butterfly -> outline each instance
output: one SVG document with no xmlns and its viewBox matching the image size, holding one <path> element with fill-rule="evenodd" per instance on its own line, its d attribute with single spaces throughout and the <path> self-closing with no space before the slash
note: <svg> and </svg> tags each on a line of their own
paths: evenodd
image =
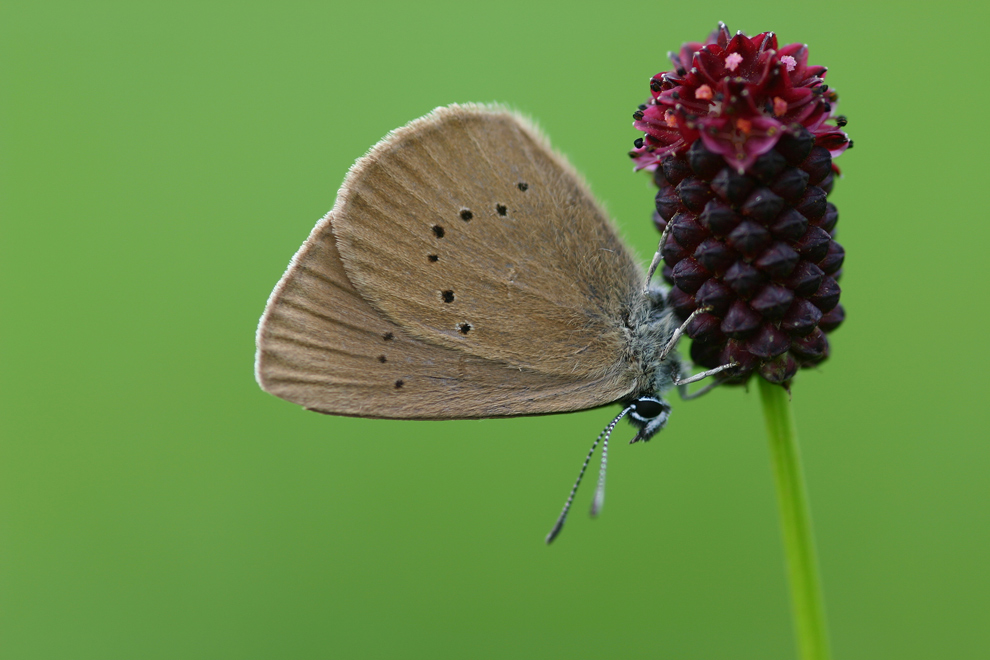
<svg viewBox="0 0 990 660">
<path fill-rule="evenodd" d="M 690 377 L 675 348 L 691 318 L 681 324 L 665 301 L 666 288 L 649 282 L 660 261 L 660 249 L 644 273 L 577 172 L 527 119 L 499 106 L 453 105 L 442 107 L 388 134 L 349 170 L 332 210 L 318 222 L 271 294 L 257 330 L 256 379 L 265 391 L 314 411 L 337 415 L 399 419 L 458 419 L 560 413 L 619 403 L 624 407 L 596 439 L 547 542 L 559 534 L 590 459 L 603 439 L 602 466 L 591 513 L 596 514 L 603 503 L 608 440 L 617 423 L 626 415 L 638 431 L 631 442 L 646 441 L 663 428 L 672 410 L 662 395 L 675 386 L 687 397 L 687 384 L 734 366 L 730 364 Z"/>
</svg>

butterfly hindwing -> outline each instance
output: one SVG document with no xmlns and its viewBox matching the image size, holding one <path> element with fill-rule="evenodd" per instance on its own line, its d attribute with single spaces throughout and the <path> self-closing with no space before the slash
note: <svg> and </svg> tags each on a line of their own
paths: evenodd
<svg viewBox="0 0 990 660">
<path fill-rule="evenodd" d="M 560 412 L 592 407 L 621 396 L 628 385 L 621 379 L 566 379 L 516 368 L 418 340 L 395 324 L 381 317 L 357 292 L 346 277 L 330 228 L 332 216 L 321 222 L 295 258 L 272 295 L 258 329 L 256 367 L 257 380 L 266 391 L 313 410 L 326 413 L 370 417 L 417 419 L 470 418 Z"/>
</svg>

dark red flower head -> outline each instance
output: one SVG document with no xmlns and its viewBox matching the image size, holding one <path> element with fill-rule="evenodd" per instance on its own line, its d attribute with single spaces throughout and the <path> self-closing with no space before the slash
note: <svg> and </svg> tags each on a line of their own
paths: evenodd
<svg viewBox="0 0 990 660">
<path fill-rule="evenodd" d="M 826 67 L 807 65 L 808 48 L 802 44 L 791 44 L 778 48 L 776 34 L 766 32 L 751 38 L 739 33 L 733 37 L 722 22 L 705 43 L 688 43 L 677 53 L 669 53 L 675 69 L 657 74 L 651 80 L 652 99 L 635 113 L 635 127 L 647 135 L 631 154 L 638 169 L 655 169 L 666 156 L 684 153 L 699 137 L 709 152 L 720 155 L 739 172 L 747 170 L 757 158 L 771 150 L 787 130 L 802 126 L 814 136 L 816 146 L 824 146 L 834 158 L 848 147 L 849 137 L 836 126 L 824 123 L 834 115 L 837 97 L 824 83 Z"/>
<path fill-rule="evenodd" d="M 824 85 L 825 68 L 807 65 L 807 47 L 796 43 L 778 49 L 774 34 L 731 37 L 722 23 L 705 44 L 689 43 L 671 57 L 676 69 L 651 78 L 652 100 L 634 112 L 635 126 L 646 133 L 631 154 L 639 169 L 651 169 L 656 186 L 654 225 L 666 235 L 661 252 L 664 263 L 662 275 L 671 286 L 666 299 L 681 320 L 700 310 L 685 332 L 692 340 L 690 351 L 694 364 L 710 369 L 733 363 L 739 366 L 718 376 L 725 382 L 742 383 L 756 373 L 767 381 L 787 385 L 800 368 L 815 366 L 830 355 L 828 335 L 844 321 L 839 283 L 846 251 L 835 241 L 838 210 L 828 199 L 838 173 L 831 160 L 853 145 L 843 129 L 847 118 L 834 115 L 838 96 Z"/>
</svg>

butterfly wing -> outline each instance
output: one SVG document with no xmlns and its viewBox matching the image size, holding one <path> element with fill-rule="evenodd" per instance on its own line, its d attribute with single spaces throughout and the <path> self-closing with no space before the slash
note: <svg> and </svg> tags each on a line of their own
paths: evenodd
<svg viewBox="0 0 990 660">
<path fill-rule="evenodd" d="M 266 391 L 314 410 L 332 414 L 410 419 L 467 418 L 562 412 L 605 404 L 628 395 L 637 385 L 627 356 L 623 315 L 636 298 L 640 273 L 606 218 L 569 167 L 522 120 L 504 111 L 458 106 L 441 109 L 391 134 L 350 170 L 333 211 L 315 227 L 270 298 L 257 333 L 256 378 Z M 494 143 L 465 179 L 461 154 L 448 154 L 448 137 Z M 511 183 L 483 198 L 477 176 Z M 473 193 L 476 212 L 449 191 L 451 186 Z M 519 195 L 510 208 L 506 194 L 514 189 Z M 482 214 L 488 202 L 495 218 Z M 446 291 L 453 291 L 454 302 L 445 302 Z M 462 219 L 462 210 L 471 210 L 471 219 Z"/>
<path fill-rule="evenodd" d="M 390 135 L 351 171 L 336 205 L 334 229 L 347 274 L 360 293 L 382 314 L 425 341 L 524 369 L 574 378 L 596 378 L 619 369 L 627 343 L 624 321 L 636 300 L 645 277 L 580 178 L 528 122 L 508 111 L 477 106 L 453 106 L 439 109 Z"/>
<path fill-rule="evenodd" d="M 316 228 L 297 255 L 270 298 L 257 332 L 256 378 L 264 390 L 318 412 L 353 416 L 410 419 L 471 418 L 561 412 L 597 406 L 626 395 L 628 379 L 612 375 L 597 379 L 569 379 L 521 369 L 420 340 L 382 316 L 366 302 L 346 277 L 331 228 L 333 217 L 328 215 Z"/>
</svg>

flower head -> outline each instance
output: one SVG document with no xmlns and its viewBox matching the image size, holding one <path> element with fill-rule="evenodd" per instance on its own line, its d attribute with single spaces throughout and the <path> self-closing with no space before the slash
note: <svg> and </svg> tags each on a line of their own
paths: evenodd
<svg viewBox="0 0 990 660">
<path fill-rule="evenodd" d="M 796 43 L 779 49 L 772 32 L 752 38 L 739 34 L 731 38 L 722 23 L 705 44 L 689 43 L 671 57 L 676 69 L 651 78 L 652 101 L 634 112 L 635 126 L 646 133 L 631 154 L 639 169 L 651 169 L 657 186 L 654 221 L 659 230 L 670 229 L 662 250 L 665 277 L 672 286 L 667 300 L 682 319 L 704 307 L 688 327 L 693 362 L 710 369 L 734 362 L 740 367 L 721 376 L 731 382 L 745 382 L 754 372 L 771 382 L 787 384 L 799 368 L 816 364 L 830 355 L 827 337 L 844 319 L 838 282 L 845 253 L 834 239 L 839 211 L 827 199 L 838 173 L 831 160 L 853 145 L 843 130 L 847 119 L 834 115 L 838 95 L 823 84 L 825 68 L 807 65 L 807 48 Z"/>
<path fill-rule="evenodd" d="M 802 43 L 778 47 L 776 34 L 766 32 L 751 38 L 739 33 L 732 37 L 721 22 L 705 43 L 688 43 L 677 53 L 669 53 L 675 69 L 654 75 L 650 84 L 652 98 L 634 115 L 636 128 L 646 133 L 643 143 L 631 153 L 638 169 L 655 169 L 667 155 L 684 153 L 699 137 L 708 150 L 723 157 L 728 164 L 741 172 L 752 166 L 757 158 L 772 149 L 786 132 L 799 125 L 811 132 L 817 145 L 826 147 L 834 158 L 848 147 L 848 137 L 838 127 L 824 123 L 835 113 L 835 97 L 823 83 L 827 68 L 807 65 L 808 49 Z"/>
</svg>

